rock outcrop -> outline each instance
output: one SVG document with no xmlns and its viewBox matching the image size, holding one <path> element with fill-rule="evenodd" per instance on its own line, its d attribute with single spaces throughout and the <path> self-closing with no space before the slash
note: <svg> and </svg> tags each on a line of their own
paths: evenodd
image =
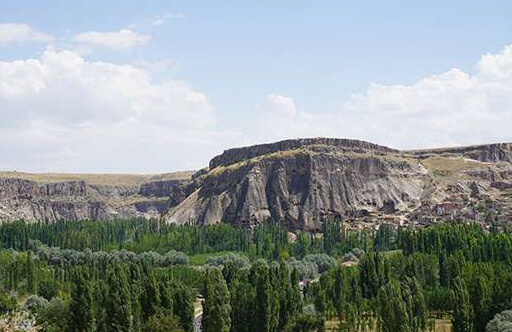
<svg viewBox="0 0 512 332">
<path fill-rule="evenodd" d="M 414 151 L 400 151 L 370 143 L 354 140 L 317 138 L 293 140 L 228 150 L 211 160 L 209 172 L 201 176 L 196 190 L 164 216 L 169 223 L 215 224 L 222 221 L 237 224 L 251 225 L 270 219 L 283 223 L 296 229 L 321 230 L 324 222 L 331 219 L 399 220 L 422 219 L 426 216 L 453 217 L 455 213 L 447 214 L 456 206 L 461 213 L 470 200 L 479 200 L 487 198 L 491 195 L 500 196 L 502 191 L 493 189 L 509 189 L 505 184 L 496 185 L 498 179 L 502 182 L 510 177 L 512 154 L 511 144 L 497 144 L 455 148 Z M 444 209 L 435 209 L 438 204 L 445 204 Z M 450 205 L 446 202 L 458 201 Z"/>
<path fill-rule="evenodd" d="M 257 145 L 248 147 L 234 148 L 226 151 L 220 155 L 213 158 L 210 162 L 210 170 L 219 166 L 224 166 L 232 164 L 259 156 L 279 152 L 293 150 L 307 146 L 323 146 L 329 148 L 345 150 L 353 150 L 361 152 L 365 150 L 370 150 L 386 152 L 392 152 L 393 150 L 386 147 L 363 141 L 346 139 L 326 138 L 306 138 L 304 139 L 296 139 L 286 140 L 274 143 Z"/>
<path fill-rule="evenodd" d="M 118 218 L 134 218 L 138 217 L 147 218 L 161 216 L 183 199 L 178 190 L 172 190 L 189 181 L 190 176 L 179 179 L 168 179 L 144 182 L 135 185 L 130 183 L 106 184 L 95 181 L 77 180 L 50 182 L 27 180 L 28 175 L 23 173 L 0 177 L 0 221 L 23 219 L 29 222 L 35 221 L 78 220 L 106 220 Z M 175 194 L 178 198 L 173 198 Z"/>
<path fill-rule="evenodd" d="M 370 143 L 356 140 L 324 138 L 290 140 L 228 150 L 211 160 L 209 167 L 186 177 L 156 176 L 124 185 L 115 181 L 100 183 L 88 180 L 42 182 L 18 176 L 0 177 L 0 220 L 24 219 L 29 221 L 38 220 L 79 219 L 103 219 L 138 217 L 159 217 L 171 223 L 204 225 L 222 222 L 249 226 L 271 219 L 295 229 L 321 230 L 326 220 L 337 219 L 380 222 L 381 220 L 431 222 L 437 218 L 479 218 L 473 207 L 482 201 L 492 198 L 501 203 L 500 213 L 507 213 L 512 195 L 512 145 L 507 143 L 465 147 L 410 151 L 401 151 Z"/>
<path fill-rule="evenodd" d="M 464 157 L 475 160 L 492 163 L 503 162 L 512 163 L 512 143 L 498 143 L 494 144 L 481 145 L 462 147 L 446 148 L 416 151 L 412 152 L 415 156 L 423 157 L 435 154 L 445 156 Z"/>
<path fill-rule="evenodd" d="M 283 222 L 294 228 L 320 229 L 327 218 L 361 213 L 361 211 L 371 209 L 381 209 L 391 201 L 398 207 L 405 207 L 410 201 L 418 200 L 421 194 L 423 170 L 419 165 L 399 156 L 388 156 L 382 152 L 392 150 L 371 145 L 348 141 L 349 144 L 323 145 L 324 141 L 307 140 L 306 145 L 299 145 L 291 150 L 272 149 L 257 147 L 252 152 L 244 148 L 239 154 L 234 150 L 228 151 L 229 157 L 214 159 L 213 165 L 219 165 L 202 178 L 200 188 L 191 196 L 171 211 L 166 217 L 170 222 L 189 222 L 201 224 L 210 224 L 222 221 L 241 224 L 256 223 L 271 219 Z M 249 159 L 232 158 L 236 155 L 247 155 L 253 157 Z M 258 153 L 263 150 L 272 152 L 262 155 Z"/>
</svg>

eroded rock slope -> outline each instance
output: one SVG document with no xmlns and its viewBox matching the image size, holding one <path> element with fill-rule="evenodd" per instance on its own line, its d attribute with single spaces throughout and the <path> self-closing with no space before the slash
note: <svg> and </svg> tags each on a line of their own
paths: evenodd
<svg viewBox="0 0 512 332">
<path fill-rule="evenodd" d="M 426 224 L 442 219 L 469 219 L 489 223 L 491 218 L 485 214 L 486 208 L 493 208 L 492 220 L 512 218 L 512 144 L 507 143 L 429 150 L 401 151 L 363 141 L 325 138 L 291 140 L 228 150 L 211 160 L 209 167 L 194 174 L 175 176 L 157 176 L 131 179 L 128 185 L 120 185 L 121 181 L 99 181 L 77 177 L 70 181 L 43 181 L 20 176 L 0 176 L 0 220 L 22 219 L 31 220 L 86 219 L 103 219 L 137 217 L 158 217 L 172 223 L 211 224 L 222 222 L 249 225 L 272 219 L 296 229 L 321 230 L 325 220 L 340 218 L 348 221 L 378 223 L 382 221 L 400 223 L 414 222 Z"/>
<path fill-rule="evenodd" d="M 407 223 L 412 220 L 419 223 L 434 222 L 438 219 L 470 218 L 478 219 L 479 213 L 476 209 L 478 202 L 491 198 L 500 205 L 495 211 L 506 216 L 510 213 L 509 204 L 511 191 L 512 144 L 499 144 L 454 148 L 416 151 L 400 151 L 365 142 L 354 140 L 317 138 L 294 140 L 229 150 L 211 160 L 208 173 L 202 175 L 194 192 L 164 216 L 170 222 L 179 223 L 212 224 L 223 221 L 238 224 L 254 224 L 270 218 L 297 229 L 321 230 L 324 221 L 335 218 L 354 221 Z"/>
</svg>

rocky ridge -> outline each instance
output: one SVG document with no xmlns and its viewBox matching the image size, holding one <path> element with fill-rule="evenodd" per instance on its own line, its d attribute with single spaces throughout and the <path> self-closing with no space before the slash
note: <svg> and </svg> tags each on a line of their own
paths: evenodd
<svg viewBox="0 0 512 332">
<path fill-rule="evenodd" d="M 69 220 L 105 220 L 119 218 L 147 218 L 158 217 L 167 211 L 172 205 L 176 205 L 171 198 L 178 194 L 176 187 L 189 181 L 192 172 L 180 173 L 175 179 L 173 174 L 158 175 L 156 181 L 146 177 L 140 181 L 118 181 L 118 175 L 110 175 L 116 179 L 115 184 L 95 179 L 84 175 L 85 180 L 62 180 L 56 179 L 32 180 L 33 174 L 11 172 L 7 175 L 0 173 L 0 221 L 5 221 L 22 219 L 31 222 L 40 220 L 44 221 Z M 109 178 L 108 175 L 101 176 Z"/>
<path fill-rule="evenodd" d="M 20 176 L 0 177 L 0 220 L 24 219 L 30 221 L 68 219 L 100 219 L 139 217 L 159 217 L 170 223 L 212 224 L 223 222 L 250 226 L 272 218 L 295 229 L 321 230 L 324 222 L 331 219 L 342 219 L 356 226 L 364 223 L 377 224 L 382 222 L 428 224 L 441 219 L 467 219 L 489 223 L 490 219 L 511 220 L 512 213 L 512 144 L 506 143 L 450 148 L 407 151 L 401 151 L 363 141 L 327 138 L 311 138 L 284 141 L 228 150 L 212 159 L 208 168 L 181 178 L 164 177 L 147 178 L 124 185 L 97 183 L 89 180 L 57 181 L 50 183 L 25 179 Z M 495 216 L 490 217 L 484 213 L 490 203 Z"/>
</svg>

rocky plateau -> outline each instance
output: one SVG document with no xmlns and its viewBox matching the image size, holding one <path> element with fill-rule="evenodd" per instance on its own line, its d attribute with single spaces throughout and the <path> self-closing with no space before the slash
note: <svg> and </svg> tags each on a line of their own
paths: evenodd
<svg viewBox="0 0 512 332">
<path fill-rule="evenodd" d="M 94 175 L 34 174 L 14 172 L 0 172 L 0 222 L 21 219 L 31 222 L 39 220 L 52 221 L 63 219 L 81 220 L 88 219 L 105 220 L 117 218 L 160 218 L 170 223 L 204 225 L 222 222 L 251 226 L 269 219 L 282 223 L 292 228 L 319 231 L 326 220 L 341 219 L 356 227 L 366 224 L 374 225 L 383 223 L 426 225 L 443 220 L 465 220 L 481 222 L 487 225 L 494 221 L 512 221 L 512 143 L 504 143 L 462 147 L 405 151 L 356 140 L 325 138 L 287 140 L 274 143 L 231 149 L 212 159 L 208 167 L 196 172 L 185 172 L 156 175 Z"/>
</svg>

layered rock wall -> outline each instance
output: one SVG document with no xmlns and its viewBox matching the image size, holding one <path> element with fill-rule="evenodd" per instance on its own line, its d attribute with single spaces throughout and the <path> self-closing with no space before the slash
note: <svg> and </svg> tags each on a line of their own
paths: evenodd
<svg viewBox="0 0 512 332">
<path fill-rule="evenodd" d="M 321 230 L 325 221 L 338 218 L 346 219 L 377 215 L 381 218 L 422 218 L 429 213 L 446 212 L 455 206 L 462 211 L 473 201 L 495 198 L 506 205 L 512 200 L 512 144 L 508 143 L 453 148 L 413 151 L 401 151 L 358 140 L 313 138 L 284 141 L 228 150 L 211 160 L 210 166 L 185 179 L 166 178 L 157 175 L 158 180 L 147 180 L 134 185 L 92 183 L 88 180 L 66 181 L 47 183 L 19 178 L 15 176 L 0 178 L 0 221 L 23 219 L 28 221 L 70 219 L 95 219 L 102 220 L 134 217 L 161 218 L 171 223 L 206 225 L 222 222 L 251 226 L 269 219 L 285 224 L 295 229 Z"/>
</svg>

